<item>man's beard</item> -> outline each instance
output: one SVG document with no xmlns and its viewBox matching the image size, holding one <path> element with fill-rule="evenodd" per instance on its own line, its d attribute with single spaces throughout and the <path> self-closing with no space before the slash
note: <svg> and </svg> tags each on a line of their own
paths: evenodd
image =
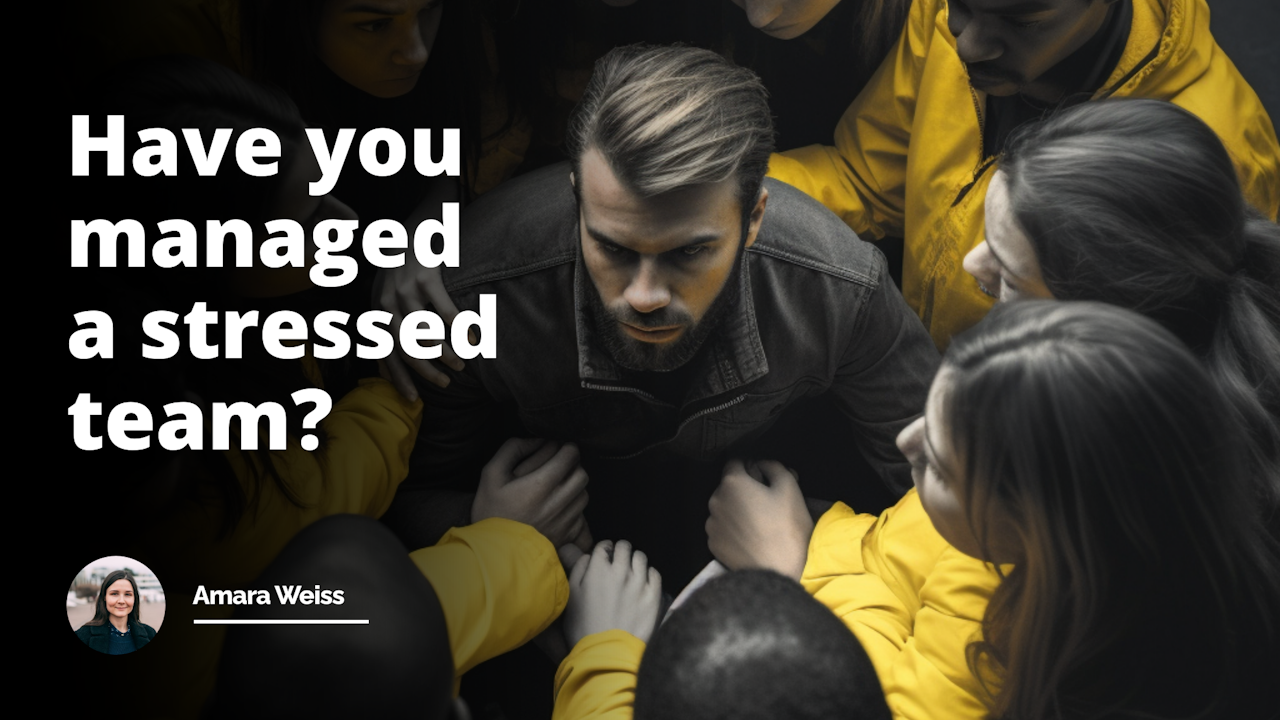
<svg viewBox="0 0 1280 720">
<path fill-rule="evenodd" d="M 620 366 L 630 371 L 665 372 L 675 370 L 690 361 L 727 314 L 737 303 L 740 292 L 738 275 L 745 251 L 740 245 L 737 257 L 723 287 L 702 319 L 691 327 L 688 313 L 665 307 L 651 313 L 640 313 L 620 298 L 618 309 L 614 310 L 606 307 L 593 280 L 589 282 L 588 309 L 596 334 L 613 360 Z M 638 328 L 686 326 L 682 334 L 675 342 L 661 344 L 644 342 L 631 337 L 622 329 L 621 322 Z"/>
</svg>

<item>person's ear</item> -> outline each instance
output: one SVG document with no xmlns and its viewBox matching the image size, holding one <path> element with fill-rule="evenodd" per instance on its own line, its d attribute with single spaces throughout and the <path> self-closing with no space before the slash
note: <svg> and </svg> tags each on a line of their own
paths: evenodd
<svg viewBox="0 0 1280 720">
<path fill-rule="evenodd" d="M 766 205 L 768 196 L 768 192 L 766 188 L 762 187 L 758 196 L 755 207 L 753 208 L 749 217 L 749 226 L 745 243 L 745 247 L 751 247 L 754 243 L 763 220 Z"/>
</svg>

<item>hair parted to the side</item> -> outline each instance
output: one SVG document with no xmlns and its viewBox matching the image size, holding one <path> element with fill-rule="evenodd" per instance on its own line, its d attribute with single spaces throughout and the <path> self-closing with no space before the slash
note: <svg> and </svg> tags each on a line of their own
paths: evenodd
<svg viewBox="0 0 1280 720">
<path fill-rule="evenodd" d="M 1269 692 L 1280 635 L 1273 609 L 1280 606 L 1280 551 L 1264 529 L 1253 499 L 1238 425 L 1216 383 L 1195 356 L 1167 330 L 1150 319 L 1113 305 L 1088 302 L 1029 301 L 999 305 L 981 324 L 954 340 L 942 364 L 954 378 L 941 403 L 949 440 L 964 469 L 960 491 L 976 538 L 985 551 L 987 535 L 978 518 L 1006 517 L 1024 550 L 988 604 L 983 623 L 983 640 L 970 646 L 970 663 L 978 678 L 1000 677 L 995 718 L 1246 717 L 1220 713 L 1250 708 Z"/>
<path fill-rule="evenodd" d="M 748 210 L 758 195 L 773 147 L 773 127 L 764 87 L 752 71 L 736 66 L 712 51 L 692 47 L 634 45 L 615 48 L 598 60 L 583 96 L 571 117 L 567 137 L 567 150 L 578 175 L 583 154 L 593 148 L 600 152 L 620 181 L 645 198 L 693 185 L 718 182 L 737 176 L 739 198 Z"/>
<path fill-rule="evenodd" d="M 742 570 L 712 579 L 656 630 L 642 658 L 637 680 L 634 711 L 636 720 L 663 718 L 698 718 L 702 720 L 814 720 L 834 718 L 853 720 L 889 720 L 890 714 L 876 672 L 860 642 L 835 615 L 792 580 L 767 570 Z"/>
<path fill-rule="evenodd" d="M 134 602 L 132 610 L 128 617 L 128 623 L 133 624 L 140 624 L 140 608 L 141 600 L 134 576 L 126 570 L 115 570 L 108 574 L 101 585 L 95 604 L 95 613 L 94 618 L 84 624 L 88 626 L 100 626 L 109 622 L 110 614 L 106 606 L 105 594 L 112 584 L 122 579 L 127 579 L 132 587 L 134 598 Z"/>
<path fill-rule="evenodd" d="M 1164 100 L 1116 99 L 1084 104 L 1027 127 L 1010 139 L 999 168 L 1007 175 L 1011 212 L 1035 249 L 1045 284 L 1058 300 L 1095 300 L 1125 307 L 1157 320 L 1201 356 L 1228 396 L 1251 441 L 1247 446 L 1262 502 L 1271 508 L 1273 521 L 1280 521 L 1280 420 L 1280 228 L 1247 205 L 1231 157 L 1213 130 L 1192 113 Z"/>
</svg>

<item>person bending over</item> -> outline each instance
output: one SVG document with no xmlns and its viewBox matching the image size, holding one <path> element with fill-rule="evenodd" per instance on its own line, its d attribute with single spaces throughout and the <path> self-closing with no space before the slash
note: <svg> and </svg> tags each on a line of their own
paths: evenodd
<svg viewBox="0 0 1280 720">
<path fill-rule="evenodd" d="M 813 455 L 856 446 L 879 482 L 851 482 L 847 464 L 829 478 L 840 486 L 887 485 L 895 496 L 906 490 L 910 474 L 892 440 L 919 412 L 938 354 L 890 279 L 882 256 L 828 212 L 796 190 L 763 179 L 773 132 L 763 89 L 753 73 L 697 48 L 630 46 L 616 49 L 599 62 L 572 122 L 570 163 L 526 175 L 489 194 L 464 212 L 459 266 L 442 270 L 443 280 L 461 309 L 495 313 L 494 358 L 476 357 L 443 388 L 420 382 L 425 415 L 410 474 L 390 514 L 429 545 L 453 522 L 438 512 L 434 528 L 402 504 L 419 491 L 418 506 L 466 508 L 497 417 L 514 417 L 519 433 L 577 443 L 592 479 L 592 531 L 641 541 L 675 579 L 691 577 L 707 560 L 687 551 L 702 545 L 702 509 L 729 449 L 755 447 L 785 411 L 804 400 L 824 398 L 840 409 L 839 431 L 834 442 L 806 444 Z M 396 321 L 422 306 L 420 274 L 407 266 L 384 277 Z"/>
<path fill-rule="evenodd" d="M 914 0 L 898 44 L 835 128 L 834 146 L 812 145 L 772 157 L 770 175 L 805 191 L 831 209 L 864 238 L 904 237 L 903 293 L 940 348 L 983 316 L 993 303 L 969 281 L 960 260 L 983 239 L 984 199 L 1010 132 L 1019 126 L 1070 105 L 1113 97 L 1143 97 L 1169 100 L 1202 118 L 1230 149 L 1246 200 L 1274 220 L 1280 207 L 1280 148 L 1272 122 L 1256 95 L 1210 35 L 1209 8 L 1203 0 Z"/>
<path fill-rule="evenodd" d="M 1280 228 L 1248 206 L 1226 148 L 1210 126 L 1179 106 L 1159 100 L 1117 99 L 1079 106 L 1022 129 L 1012 138 L 988 191 L 985 239 L 963 261 L 979 288 L 1002 302 L 1031 298 L 1098 301 L 1131 309 L 1159 322 L 1192 348 L 1222 387 L 1243 427 L 1260 501 L 1274 522 L 1280 518 Z"/>
<path fill-rule="evenodd" d="M 1269 717 L 1280 704 L 1275 678 L 1280 672 L 1280 630 L 1273 608 L 1280 606 L 1280 549 L 1264 527 L 1253 496 L 1241 432 L 1219 387 L 1184 344 L 1151 319 L 1105 303 L 1036 300 L 1002 305 L 952 345 L 934 382 L 924 416 L 903 431 L 898 444 L 912 463 L 916 490 L 878 518 L 838 504 L 811 529 L 778 532 L 795 514 L 778 511 L 778 496 L 804 507 L 794 480 L 783 466 L 764 467 L 772 502 L 762 502 L 752 477 L 731 475 L 717 493 L 708 527 L 718 557 L 730 568 L 770 566 L 770 548 L 810 534 L 800 582 L 845 621 L 870 652 L 896 718 L 1216 718 Z"/>
</svg>

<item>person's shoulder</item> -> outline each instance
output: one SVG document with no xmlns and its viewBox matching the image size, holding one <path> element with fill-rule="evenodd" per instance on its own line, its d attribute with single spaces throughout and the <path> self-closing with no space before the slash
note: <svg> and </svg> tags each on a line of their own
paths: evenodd
<svg viewBox="0 0 1280 720">
<path fill-rule="evenodd" d="M 764 219 L 756 240 L 749 251 L 774 263 L 788 264 L 821 275 L 874 289 L 882 282 L 885 267 L 883 258 L 877 248 L 861 239 L 843 221 L 805 193 L 785 183 L 766 177 L 765 186 L 769 193 Z"/>
<path fill-rule="evenodd" d="M 140 622 L 132 624 L 134 631 L 139 633 L 141 637 L 145 637 L 146 639 L 150 639 L 154 638 L 156 634 L 156 630 L 152 627 Z"/>
<path fill-rule="evenodd" d="M 480 283 L 512 277 L 554 265 L 572 262 L 577 255 L 577 205 L 573 194 L 568 163 L 558 163 L 511 179 L 472 203 L 463 211 L 460 222 L 460 254 L 458 267 L 447 269 L 445 275 L 446 286 L 452 291 Z"/>
<path fill-rule="evenodd" d="M 93 635 L 105 632 L 105 625 L 94 626 L 89 624 L 85 624 L 75 631 L 75 635 L 84 642 L 88 643 L 90 639 Z"/>
</svg>

